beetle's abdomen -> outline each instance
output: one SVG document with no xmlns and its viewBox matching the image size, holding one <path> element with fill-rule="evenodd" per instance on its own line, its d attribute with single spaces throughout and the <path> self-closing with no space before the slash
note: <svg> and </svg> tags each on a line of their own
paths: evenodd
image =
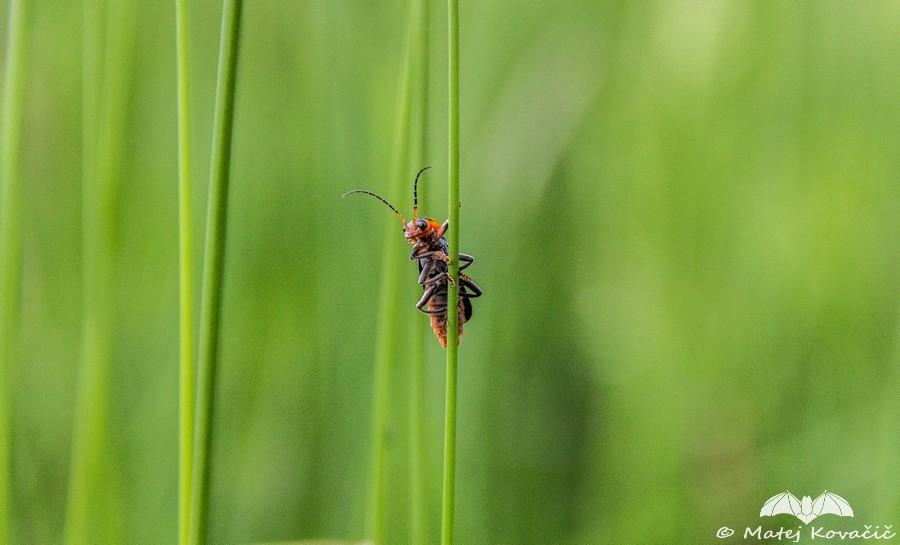
<svg viewBox="0 0 900 545">
<path fill-rule="evenodd" d="M 429 301 L 428 305 L 430 310 L 443 309 L 443 312 L 431 315 L 431 326 L 442 347 L 446 349 L 447 343 L 447 296 L 446 285 L 439 293 L 434 295 Z M 460 296 L 458 306 L 458 345 L 461 340 L 464 329 L 464 323 L 466 319 L 464 308 L 464 299 Z"/>
</svg>

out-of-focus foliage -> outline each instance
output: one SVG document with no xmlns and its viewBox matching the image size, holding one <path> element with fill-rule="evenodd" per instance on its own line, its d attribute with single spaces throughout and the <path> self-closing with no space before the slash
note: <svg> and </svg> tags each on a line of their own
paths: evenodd
<svg viewBox="0 0 900 545">
<path fill-rule="evenodd" d="M 861 522 L 898 523 L 900 409 L 897 340 L 900 204 L 900 4 L 888 1 L 803 3 L 731 1 L 639 2 L 492 0 L 461 5 L 462 250 L 477 257 L 470 274 L 483 289 L 460 350 L 458 543 L 694 543 L 713 540 L 717 527 L 755 524 L 764 499 L 786 489 L 807 495 L 832 490 L 850 500 Z M 427 319 L 414 310 L 416 271 L 398 229 L 396 239 L 382 240 L 383 225 L 397 219 L 372 198 L 338 198 L 355 187 L 384 193 L 406 27 L 405 2 L 257 0 L 246 3 L 238 80 L 219 392 L 215 426 L 210 537 L 216 543 L 365 537 L 378 265 L 384 254 L 404 262 L 408 324 Z M 113 372 L 106 486 L 111 496 L 95 512 L 130 543 L 163 543 L 175 540 L 177 428 L 177 217 L 174 7 L 165 1 L 134 4 L 137 26 L 119 54 L 128 58 L 116 194 Z M 21 358 L 14 369 L 14 507 L 16 543 L 53 543 L 62 537 L 81 320 L 81 2 L 35 2 L 23 154 L 25 189 Z M 195 277 L 199 278 L 220 4 L 206 0 L 191 3 Z M 443 221 L 446 213 L 446 34 L 443 4 L 433 7 L 432 124 L 423 213 Z M 388 531 L 390 544 L 407 543 L 406 409 L 408 360 L 396 364 Z M 443 352 L 428 338 L 430 525 L 437 535 L 442 430 Z M 404 211 L 411 209 L 411 194 L 383 195 Z"/>
</svg>

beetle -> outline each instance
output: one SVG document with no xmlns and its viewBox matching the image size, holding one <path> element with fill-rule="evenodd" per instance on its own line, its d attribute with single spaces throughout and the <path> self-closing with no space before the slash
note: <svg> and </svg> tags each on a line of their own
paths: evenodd
<svg viewBox="0 0 900 545">
<path fill-rule="evenodd" d="M 447 337 L 448 286 L 455 284 L 449 272 L 449 245 L 444 235 L 449 225 L 449 219 L 442 224 L 430 218 L 418 218 L 417 184 L 422 173 L 432 167 L 426 166 L 417 173 L 414 182 L 414 204 L 412 221 L 407 221 L 398 210 L 386 200 L 373 192 L 365 190 L 355 190 L 344 193 L 342 197 L 355 193 L 367 194 L 376 198 L 389 207 L 401 219 L 405 239 L 414 247 L 408 259 L 417 261 L 419 273 L 417 282 L 422 286 L 424 293 L 415 306 L 420 311 L 430 316 L 431 326 L 442 347 L 446 349 Z M 463 333 L 463 324 L 472 317 L 472 305 L 470 299 L 481 296 L 484 292 L 467 275 L 460 272 L 473 264 L 475 258 L 468 254 L 460 253 L 458 319 L 458 343 Z"/>
</svg>

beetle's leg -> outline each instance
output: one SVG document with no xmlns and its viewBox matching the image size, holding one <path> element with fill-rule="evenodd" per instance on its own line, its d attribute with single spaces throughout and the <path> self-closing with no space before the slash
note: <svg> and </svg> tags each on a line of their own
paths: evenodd
<svg viewBox="0 0 900 545">
<path fill-rule="evenodd" d="M 464 275 L 460 277 L 460 297 L 475 298 L 481 296 L 483 292 L 473 281 Z M 473 293 L 463 293 L 463 288 L 468 288 L 472 290 Z"/>
<path fill-rule="evenodd" d="M 433 250 L 435 251 L 430 251 L 417 254 L 414 251 L 410 256 L 410 260 L 418 260 L 428 258 L 436 259 L 448 264 L 450 260 L 448 255 L 443 252 L 438 250 Z"/>
<path fill-rule="evenodd" d="M 448 255 L 441 251 L 433 251 L 429 252 L 425 252 L 421 254 L 417 254 L 413 253 L 410 257 L 410 259 L 420 259 L 428 257 L 436 258 L 449 265 L 450 259 Z M 471 266 L 474 261 L 474 257 L 468 254 L 460 253 L 459 255 L 460 265 L 459 270 L 463 270 Z"/>
<path fill-rule="evenodd" d="M 413 249 L 409 257 L 412 260 L 419 259 L 426 256 L 427 252 L 426 248 L 429 246 L 423 241 L 421 241 L 414 244 Z"/>
<path fill-rule="evenodd" d="M 418 253 L 428 246 L 424 242 L 420 241 L 415 244 L 409 257 L 412 261 L 421 257 Z"/>
<path fill-rule="evenodd" d="M 429 274 L 433 265 L 433 262 L 429 260 L 426 260 L 419 275 L 418 280 L 418 284 L 425 286 L 433 282 L 428 277 Z"/>
<path fill-rule="evenodd" d="M 426 286 L 437 284 L 436 283 L 444 278 L 450 286 L 455 286 L 455 282 L 449 272 L 444 271 L 440 273 L 425 280 L 425 282 L 421 285 Z"/>
<path fill-rule="evenodd" d="M 439 287 L 438 285 L 433 285 L 426 289 L 420 301 L 416 304 L 416 308 L 422 312 L 426 314 L 432 314 L 437 313 L 433 310 L 423 308 L 429 301 Z"/>
<path fill-rule="evenodd" d="M 418 309 L 423 313 L 428 315 L 441 314 L 445 314 L 447 306 L 438 306 L 440 307 L 428 309 L 422 308 Z"/>
<path fill-rule="evenodd" d="M 450 286 L 455 286 L 455 282 L 452 276 L 446 271 L 442 271 L 430 277 L 426 277 L 426 271 L 431 272 L 435 262 L 431 261 L 426 261 L 426 264 L 422 266 L 422 271 L 419 277 L 419 283 L 426 287 L 433 285 L 440 281 L 445 279 Z"/>
<path fill-rule="evenodd" d="M 449 220 L 448 218 L 441 226 L 438 230 L 437 233 L 437 237 L 439 238 L 443 237 L 444 234 L 449 226 Z"/>
<path fill-rule="evenodd" d="M 456 283 L 453 278 L 448 271 L 443 274 L 447 277 L 446 278 L 448 283 L 450 287 L 455 287 Z"/>
</svg>

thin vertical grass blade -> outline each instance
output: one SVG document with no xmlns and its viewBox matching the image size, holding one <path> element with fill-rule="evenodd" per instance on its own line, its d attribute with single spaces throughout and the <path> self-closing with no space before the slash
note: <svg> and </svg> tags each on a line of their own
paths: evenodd
<svg viewBox="0 0 900 545">
<path fill-rule="evenodd" d="M 191 266 L 190 128 L 189 85 L 189 63 L 187 7 L 188 0 L 175 0 L 176 16 L 176 45 L 178 124 L 178 147 L 179 241 L 179 321 L 180 343 L 179 378 L 179 468 L 178 491 L 178 544 L 185 545 L 189 543 L 191 472 L 193 445 L 193 384 L 194 372 L 192 359 Z"/>
<path fill-rule="evenodd" d="M 83 151 L 82 178 L 82 332 L 80 365 L 76 387 L 76 401 L 65 527 L 65 542 L 73 544 L 101 541 L 118 542 L 124 512 L 111 507 L 120 504 L 117 466 L 110 457 L 109 412 L 111 380 L 114 297 L 114 222 L 116 185 L 120 175 L 131 78 L 133 65 L 135 13 L 133 4 L 122 0 L 87 0 L 84 9 L 83 111 L 82 132 Z"/>
<path fill-rule="evenodd" d="M 83 15 L 82 112 L 82 283 L 83 287 L 81 358 L 76 388 L 76 403 L 65 521 L 65 543 L 72 545 L 83 542 L 88 538 L 89 470 L 100 453 L 92 452 L 91 446 L 98 443 L 87 436 L 97 426 L 91 426 L 92 413 L 98 413 L 101 395 L 94 393 L 103 387 L 97 384 L 98 376 L 104 374 L 97 370 L 102 351 L 96 340 L 97 319 L 96 302 L 89 296 L 93 291 L 90 285 L 100 280 L 92 277 L 91 271 L 102 268 L 92 262 L 97 260 L 100 234 L 91 219 L 99 210 L 97 192 L 94 188 L 97 177 L 97 144 L 99 117 L 99 84 L 103 60 L 103 10 L 101 0 L 85 0 Z"/>
<path fill-rule="evenodd" d="M 455 281 L 448 289 L 447 342 L 445 417 L 442 523 L 442 545 L 452 545 L 453 539 L 455 484 L 456 420 L 457 394 L 458 314 L 456 304 L 459 297 L 459 103 L 459 35 L 458 0 L 448 0 L 448 95 L 449 99 L 448 116 L 448 148 L 449 153 L 448 170 L 448 197 L 449 217 L 448 240 L 450 252 L 449 273 Z"/>
<path fill-rule="evenodd" d="M 11 473 L 12 461 L 11 451 L 12 401 L 12 369 L 17 357 L 15 348 L 18 330 L 19 299 L 21 283 L 21 202 L 22 184 L 19 161 L 25 82 L 25 58 L 28 39 L 27 0 L 10 0 L 9 7 L 7 42 L 5 51 L 2 108 L 0 112 L 0 545 L 12 542 L 11 500 L 13 492 Z"/>
<path fill-rule="evenodd" d="M 398 310 L 399 287 L 396 280 L 399 274 L 400 263 L 391 252 L 384 252 L 381 279 L 381 290 L 374 391 L 371 501 L 368 516 L 367 532 L 376 545 L 383 545 L 385 536 L 385 517 L 387 497 L 386 465 L 388 457 L 388 440 L 390 424 L 388 420 L 389 404 L 392 389 L 390 379 L 396 357 L 394 347 L 400 314 Z M 411 9 L 410 22 L 396 120 L 390 170 L 390 194 L 401 194 L 411 154 L 410 150 L 413 77 L 413 30 L 417 22 Z M 397 238 L 396 224 L 392 222 L 385 227 L 384 239 L 390 247 Z"/>
<path fill-rule="evenodd" d="M 428 501 L 426 471 L 425 394 L 425 339 L 430 328 L 428 320 L 416 315 L 411 344 L 411 360 L 412 370 L 410 374 L 409 441 L 410 517 L 410 535 L 413 544 L 424 545 L 428 542 L 427 511 Z M 429 29 L 430 9 L 429 0 L 419 0 L 417 4 L 418 10 L 418 19 L 416 35 L 417 49 L 415 107 L 417 160 L 416 169 L 428 164 L 429 77 L 430 37 Z M 425 202 L 426 189 L 424 185 L 418 189 L 421 202 Z"/>
<path fill-rule="evenodd" d="M 201 300 L 199 357 L 198 362 L 197 402 L 195 418 L 192 475 L 190 534 L 189 542 L 195 545 L 205 544 L 208 519 L 208 505 L 212 431 L 221 311 L 227 212 L 234 102 L 242 5 L 242 0 L 225 0 L 223 9 L 215 106 L 209 193 Z"/>
</svg>

